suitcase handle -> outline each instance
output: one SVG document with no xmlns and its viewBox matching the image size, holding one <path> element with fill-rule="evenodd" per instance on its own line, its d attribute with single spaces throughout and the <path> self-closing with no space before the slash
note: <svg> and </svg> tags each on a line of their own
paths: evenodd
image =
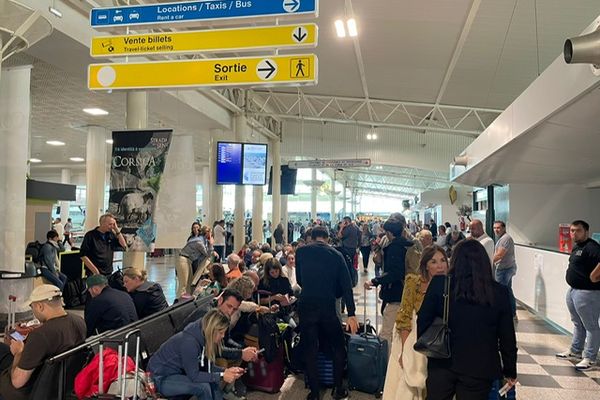
<svg viewBox="0 0 600 400">
<path fill-rule="evenodd" d="M 364 312 L 363 315 L 364 329 L 363 333 L 366 334 L 367 332 L 367 322 L 368 320 L 370 326 L 370 320 L 367 319 L 367 288 L 363 287 Z M 375 330 L 377 333 L 379 324 L 378 317 L 378 305 L 379 301 L 378 292 L 378 286 L 374 285 L 375 299 Z"/>
<path fill-rule="evenodd" d="M 129 339 L 132 335 L 136 337 L 135 363 L 134 372 L 134 393 L 133 400 L 137 400 L 138 396 L 137 389 L 138 391 L 139 377 L 138 373 L 139 365 L 140 342 L 141 340 L 141 329 L 135 329 L 128 332 L 124 337 L 124 354 L 121 375 L 119 375 L 119 379 L 121 379 L 121 399 L 125 399 L 127 381 L 126 377 L 127 373 L 127 368 L 126 370 L 127 363 L 129 343 Z"/>
</svg>

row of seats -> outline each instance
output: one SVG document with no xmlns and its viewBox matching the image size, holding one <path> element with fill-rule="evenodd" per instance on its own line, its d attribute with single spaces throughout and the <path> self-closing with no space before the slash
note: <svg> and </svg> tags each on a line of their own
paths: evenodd
<svg viewBox="0 0 600 400">
<path fill-rule="evenodd" d="M 92 357 L 100 342 L 109 339 L 123 340 L 126 334 L 132 330 L 139 329 L 141 341 L 140 356 L 140 367 L 145 368 L 150 356 L 168 339 L 182 329 L 185 318 L 198 308 L 205 307 L 212 301 L 212 297 L 205 297 L 178 303 L 160 312 L 116 330 L 110 331 L 88 339 L 82 344 L 68 351 L 48 359 L 41 368 L 37 376 L 29 398 L 33 400 L 45 399 L 50 400 L 60 400 L 73 399 L 73 388 L 75 377 Z M 129 355 L 135 357 L 135 343 L 129 343 Z"/>
</svg>

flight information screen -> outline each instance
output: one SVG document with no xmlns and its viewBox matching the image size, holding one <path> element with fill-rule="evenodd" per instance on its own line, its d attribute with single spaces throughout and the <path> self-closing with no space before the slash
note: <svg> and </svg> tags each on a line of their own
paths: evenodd
<svg viewBox="0 0 600 400">
<path fill-rule="evenodd" d="M 267 144 L 243 144 L 243 165 L 242 184 L 247 185 L 265 185 L 266 183 L 267 149 Z"/>
<path fill-rule="evenodd" d="M 241 183 L 242 167 L 242 144 L 238 143 L 218 142 L 217 147 L 217 184 L 225 185 L 232 184 L 236 185 Z"/>
</svg>

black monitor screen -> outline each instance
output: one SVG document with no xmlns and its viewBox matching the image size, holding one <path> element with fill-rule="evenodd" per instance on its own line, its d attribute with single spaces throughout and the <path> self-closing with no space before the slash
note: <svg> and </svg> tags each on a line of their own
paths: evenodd
<svg viewBox="0 0 600 400">
<path fill-rule="evenodd" d="M 295 191 L 297 176 L 297 169 L 290 168 L 286 165 L 281 165 L 281 186 L 280 195 L 295 195 Z M 273 171 L 272 166 L 270 170 L 269 181 L 268 194 L 271 195 L 272 193 L 272 175 Z"/>
</svg>

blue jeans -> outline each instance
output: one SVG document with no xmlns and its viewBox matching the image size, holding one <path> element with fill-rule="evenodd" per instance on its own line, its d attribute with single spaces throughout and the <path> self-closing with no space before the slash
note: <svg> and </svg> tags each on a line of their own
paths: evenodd
<svg viewBox="0 0 600 400">
<path fill-rule="evenodd" d="M 47 280 L 53 285 L 57 287 L 62 291 L 63 290 L 68 278 L 63 272 L 57 271 L 58 276 L 47 268 L 43 267 L 40 269 L 40 273 L 43 278 Z"/>
<path fill-rule="evenodd" d="M 567 306 L 574 326 L 573 337 L 570 351 L 573 353 L 583 353 L 583 357 L 591 359 L 592 361 L 596 360 L 597 355 L 600 348 L 600 325 L 599 321 L 600 315 L 600 291 L 596 290 L 585 290 L 569 288 L 567 292 L 566 299 Z"/>
<path fill-rule="evenodd" d="M 219 386 L 219 383 L 196 383 L 192 381 L 185 375 L 172 375 L 164 377 L 156 377 L 155 380 L 158 391 L 164 396 L 168 397 L 184 395 L 196 396 L 198 400 L 223 400 L 223 394 Z"/>
<path fill-rule="evenodd" d="M 516 301 L 513 293 L 512 286 L 512 278 L 515 276 L 517 268 L 518 267 L 514 266 L 509 268 L 503 269 L 496 269 L 495 276 L 496 281 L 501 284 L 505 286 L 509 289 L 509 296 L 513 317 L 516 316 Z"/>
</svg>

